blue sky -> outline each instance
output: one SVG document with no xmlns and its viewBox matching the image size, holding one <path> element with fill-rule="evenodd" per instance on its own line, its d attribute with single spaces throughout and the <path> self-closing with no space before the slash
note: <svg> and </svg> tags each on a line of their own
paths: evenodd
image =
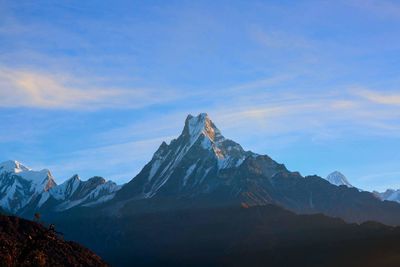
<svg viewBox="0 0 400 267">
<path fill-rule="evenodd" d="M 60 183 L 77 172 L 84 180 L 96 174 L 123 183 L 132 178 L 150 158 L 163 140 L 168 141 L 180 134 L 186 115 L 207 112 L 225 136 L 239 142 L 246 149 L 269 155 L 292 170 L 300 171 L 303 175 L 316 174 L 324 176 L 335 170 L 343 172 L 355 186 L 370 190 L 400 187 L 400 2 L 386 0 L 340 0 L 336 1 L 125 1 L 25 1 L 0 1 L 0 160 L 16 159 L 34 168 L 49 168 Z"/>
</svg>

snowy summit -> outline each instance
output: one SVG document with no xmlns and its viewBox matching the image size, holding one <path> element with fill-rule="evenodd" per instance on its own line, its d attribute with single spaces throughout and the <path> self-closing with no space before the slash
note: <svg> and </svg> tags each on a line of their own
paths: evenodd
<svg viewBox="0 0 400 267">
<path fill-rule="evenodd" d="M 19 173 L 25 171 L 29 171 L 30 169 L 23 165 L 19 162 L 15 160 L 10 160 L 0 163 L 0 173 L 8 172 L 11 173 Z"/>
<path fill-rule="evenodd" d="M 338 186 L 343 185 L 348 187 L 351 188 L 353 187 L 349 182 L 345 176 L 340 172 L 338 171 L 334 171 L 326 177 L 326 180 L 330 182 L 332 184 Z"/>
<path fill-rule="evenodd" d="M 95 177 L 91 178 L 87 181 L 81 181 L 77 174 L 60 185 L 57 185 L 54 178 L 49 170 L 45 169 L 38 171 L 33 170 L 14 160 L 10 160 L 0 163 L 0 207 L 5 210 L 14 213 L 24 213 L 26 209 L 32 208 L 38 211 L 47 201 L 47 206 L 53 206 L 54 210 L 65 210 L 77 206 L 92 206 L 111 199 L 121 187 L 112 182 L 100 177 Z"/>
</svg>

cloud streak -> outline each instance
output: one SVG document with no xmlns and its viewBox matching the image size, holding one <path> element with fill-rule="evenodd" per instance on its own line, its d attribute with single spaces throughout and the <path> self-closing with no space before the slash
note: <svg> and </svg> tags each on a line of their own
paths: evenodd
<svg viewBox="0 0 400 267">
<path fill-rule="evenodd" d="M 266 89 L 255 94 L 235 96 L 224 104 L 212 109 L 209 113 L 216 114 L 215 118 L 220 121 L 219 125 L 230 130 L 235 134 L 240 132 L 243 136 L 248 129 L 257 129 L 256 132 L 266 136 L 282 134 L 308 134 L 317 140 L 321 139 L 345 137 L 348 133 L 365 135 L 392 136 L 399 136 L 398 120 L 400 116 L 398 94 L 384 94 L 370 89 L 361 91 L 352 89 L 339 88 L 335 90 L 328 90 L 310 93 L 299 90 L 297 94 L 290 94 L 284 91 L 272 94 Z"/>
<path fill-rule="evenodd" d="M 380 93 L 380 92 L 367 89 L 356 89 L 355 92 L 357 95 L 370 101 L 378 104 L 387 105 L 400 105 L 400 94 L 396 93 Z"/>
<path fill-rule="evenodd" d="M 105 108 L 137 108 L 170 101 L 174 99 L 178 96 L 175 92 L 171 92 L 142 88 L 97 88 L 81 80 L 74 78 L 69 75 L 59 74 L 43 73 L 26 70 L 17 70 L 2 68 L 0 71 L 0 107 L 24 107 L 50 109 L 85 109 L 87 110 Z"/>
</svg>

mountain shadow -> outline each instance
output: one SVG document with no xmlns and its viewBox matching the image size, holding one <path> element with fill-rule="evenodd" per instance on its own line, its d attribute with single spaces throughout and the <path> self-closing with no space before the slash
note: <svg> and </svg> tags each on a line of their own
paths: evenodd
<svg viewBox="0 0 400 267">
<path fill-rule="evenodd" d="M 240 206 L 200 209 L 162 211 L 132 214 L 126 214 L 119 217 L 99 217 L 95 219 L 85 216 L 85 210 L 81 211 L 82 220 L 75 220 L 79 215 L 66 214 L 62 217 L 70 220 L 57 221 L 63 231 L 68 232 L 68 237 L 77 240 L 90 247 L 114 266 L 176 266 L 375 266 L 400 266 L 400 229 L 373 222 L 367 222 L 360 224 L 349 224 L 340 219 L 331 218 L 321 214 L 307 215 L 298 215 L 274 205 L 255 206 L 250 207 L 244 204 Z"/>
</svg>

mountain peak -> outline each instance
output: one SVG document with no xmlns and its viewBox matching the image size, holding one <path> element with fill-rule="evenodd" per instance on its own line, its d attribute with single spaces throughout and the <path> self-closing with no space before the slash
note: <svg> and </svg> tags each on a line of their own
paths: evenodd
<svg viewBox="0 0 400 267">
<path fill-rule="evenodd" d="M 74 180 L 79 181 L 81 180 L 78 174 L 75 174 L 70 178 L 67 180 L 76 181 Z"/>
<path fill-rule="evenodd" d="M 49 186 L 53 186 L 54 183 L 52 175 L 48 169 L 43 169 L 39 171 L 32 170 L 32 169 L 25 166 L 19 162 L 15 160 L 9 160 L 2 163 L 0 163 L 0 174 L 5 173 L 10 173 L 14 175 L 16 175 L 22 178 L 27 181 L 31 182 L 34 184 L 40 185 L 44 183 L 49 183 Z"/>
<path fill-rule="evenodd" d="M 342 173 L 338 171 L 334 171 L 326 177 L 326 180 L 330 182 L 332 184 L 337 186 L 344 185 L 350 188 L 353 187 L 347 179 Z"/>
<path fill-rule="evenodd" d="M 188 115 L 185 121 L 185 125 L 181 134 L 178 138 L 171 140 L 170 145 L 163 142 L 153 156 L 151 160 L 142 170 L 119 194 L 122 198 L 131 194 L 131 192 L 135 192 L 141 197 L 148 198 L 152 197 L 160 192 L 164 193 L 179 192 L 183 194 L 192 194 L 197 187 L 199 193 L 209 190 L 209 186 L 215 186 L 213 179 L 214 175 L 222 171 L 240 166 L 248 156 L 256 154 L 246 151 L 237 143 L 223 137 L 220 131 L 205 112 L 196 116 Z M 172 191 L 166 188 L 173 187 Z"/>
<path fill-rule="evenodd" d="M 211 142 L 216 142 L 220 141 L 224 139 L 219 130 L 211 120 L 207 113 L 201 113 L 196 116 L 188 115 L 185 121 L 185 125 L 182 134 L 184 136 L 188 139 L 191 145 L 196 142 L 197 139 L 202 135 L 208 138 Z"/>
<path fill-rule="evenodd" d="M 29 171 L 30 169 L 19 162 L 15 160 L 10 160 L 0 163 L 0 172 L 5 172 L 18 173 L 24 171 Z"/>
<path fill-rule="evenodd" d="M 382 200 L 393 201 L 400 203 L 400 189 L 398 190 L 391 189 L 387 189 L 386 191 L 381 193 L 379 192 L 374 191 L 373 193 L 377 196 Z"/>
<path fill-rule="evenodd" d="M 34 198 L 40 194 L 47 191 L 56 185 L 50 172 L 46 169 L 35 171 L 23 165 L 19 162 L 14 160 L 9 160 L 0 164 L 0 187 L 0 191 L 5 192 L 0 199 L 0 206 L 11 212 L 15 212 L 23 208 Z"/>
</svg>

